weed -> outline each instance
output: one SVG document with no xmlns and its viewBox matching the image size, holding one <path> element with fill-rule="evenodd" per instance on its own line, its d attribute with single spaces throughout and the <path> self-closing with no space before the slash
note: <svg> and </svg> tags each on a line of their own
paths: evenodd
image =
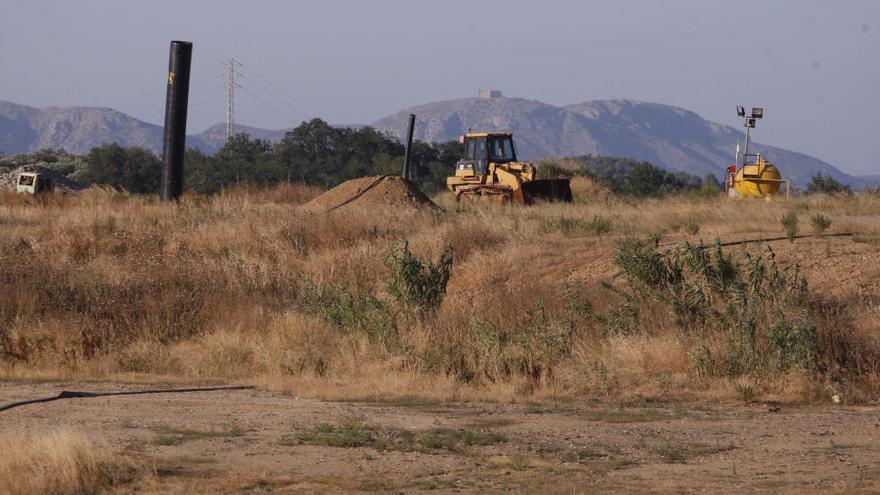
<svg viewBox="0 0 880 495">
<path fill-rule="evenodd" d="M 637 311 L 622 312 L 636 299 L 661 305 L 683 332 L 703 337 L 691 351 L 692 368 L 698 376 L 717 375 L 739 376 L 757 371 L 782 372 L 795 365 L 810 371 L 816 371 L 816 332 L 808 308 L 809 290 L 797 264 L 787 271 L 778 268 L 773 250 L 767 249 L 766 255 L 747 254 L 741 259 L 736 259 L 722 250 L 717 238 L 714 246 L 694 245 L 686 242 L 682 247 L 662 253 L 656 247 L 639 240 L 629 240 L 620 244 L 615 254 L 615 261 L 627 277 L 630 292 L 620 292 L 625 300 L 620 309 L 612 307 L 603 320 L 611 331 L 619 333 L 639 326 Z M 786 315 L 796 310 L 801 313 L 796 321 L 791 321 Z M 710 347 L 710 341 L 722 343 Z"/>
<path fill-rule="evenodd" d="M 676 414 L 670 412 L 662 409 L 650 408 L 629 409 L 621 408 L 615 408 L 611 409 L 588 409 L 580 414 L 591 421 L 600 421 L 608 423 L 626 423 L 649 422 L 668 420 L 676 417 Z"/>
<path fill-rule="evenodd" d="M 373 426 L 352 418 L 347 418 L 334 425 L 327 423 L 321 424 L 296 436 L 296 443 L 344 448 L 370 447 L 381 451 L 422 452 L 444 451 L 449 452 L 459 452 L 466 448 L 474 446 L 484 446 L 507 442 L 506 437 L 502 434 L 490 431 L 475 431 L 464 429 L 450 429 L 440 428 L 418 431 Z M 289 437 L 281 442 L 288 445 L 294 443 Z"/>
<path fill-rule="evenodd" d="M 736 448 L 733 444 L 720 444 L 712 445 L 700 443 L 694 443 L 676 444 L 666 443 L 655 447 L 649 450 L 661 458 L 664 462 L 672 464 L 685 463 L 688 459 L 732 450 Z"/>
<path fill-rule="evenodd" d="M 754 400 L 755 396 L 755 392 L 754 388 L 750 385 L 743 383 L 737 383 L 735 386 L 735 390 L 738 397 L 742 400 L 744 404 L 750 404 Z"/>
<path fill-rule="evenodd" d="M 768 328 L 768 338 L 776 354 L 777 368 L 783 372 L 794 366 L 810 371 L 816 371 L 818 349 L 816 324 L 805 317 L 793 322 L 787 321 L 780 313 L 775 323 Z"/>
<path fill-rule="evenodd" d="M 451 272 L 453 264 L 453 253 L 452 246 L 448 244 L 444 246 L 436 264 L 421 261 L 413 255 L 409 249 L 407 241 L 401 241 L 398 245 L 390 250 L 386 259 L 392 271 L 391 278 L 387 285 L 388 292 L 407 310 L 416 309 L 424 316 L 429 314 L 433 315 L 442 302 L 446 292 L 446 288 Z"/>
<path fill-rule="evenodd" d="M 823 215 L 818 212 L 811 217 L 810 222 L 814 232 L 818 236 L 820 236 L 831 227 L 832 221 L 828 216 Z"/>
<path fill-rule="evenodd" d="M 380 344 L 386 349 L 394 345 L 397 339 L 397 327 L 387 305 L 372 294 L 353 291 L 345 286 L 330 284 L 321 284 L 311 280 L 306 280 L 302 293 L 302 302 L 308 312 L 336 326 L 344 333 L 349 335 L 358 333 L 367 335 L 372 342 Z"/>
<path fill-rule="evenodd" d="M 589 221 L 579 218 L 560 217 L 546 220 L 542 223 L 540 229 L 542 233 L 561 232 L 564 236 L 587 235 L 601 235 L 610 233 L 613 229 L 613 221 L 609 218 L 597 215 L 594 215 Z"/>
<path fill-rule="evenodd" d="M 210 430 L 206 431 L 182 428 L 177 428 L 165 426 L 159 426 L 153 429 L 157 433 L 152 442 L 156 446 L 169 446 L 178 445 L 188 441 L 218 438 L 231 438 L 243 436 L 244 432 L 239 427 L 234 427 L 227 430 Z"/>
<path fill-rule="evenodd" d="M 795 239 L 798 233 L 798 228 L 799 220 L 797 215 L 795 211 L 789 211 L 782 216 L 781 221 L 782 226 L 785 233 L 790 242 L 794 242 Z"/>
</svg>

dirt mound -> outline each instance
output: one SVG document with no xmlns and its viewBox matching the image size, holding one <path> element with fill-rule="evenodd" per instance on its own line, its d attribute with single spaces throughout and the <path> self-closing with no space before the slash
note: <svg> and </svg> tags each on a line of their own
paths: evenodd
<svg viewBox="0 0 880 495">
<path fill-rule="evenodd" d="M 359 178 L 347 181 L 313 199 L 304 205 L 306 208 L 318 211 L 329 211 L 353 205 L 360 207 L 394 207 L 417 208 L 440 208 L 432 201 L 411 182 L 398 176 L 388 175 Z"/>
<path fill-rule="evenodd" d="M 21 172 L 35 172 L 50 176 L 53 180 L 56 190 L 69 191 L 77 191 L 85 189 L 87 186 L 71 179 L 56 171 L 40 165 L 24 165 L 4 174 L 0 174 L 0 191 L 14 191 Z"/>
</svg>

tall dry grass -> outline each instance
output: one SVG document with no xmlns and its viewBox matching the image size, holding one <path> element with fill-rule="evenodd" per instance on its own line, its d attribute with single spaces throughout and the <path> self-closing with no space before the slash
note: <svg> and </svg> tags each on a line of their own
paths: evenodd
<svg viewBox="0 0 880 495">
<path fill-rule="evenodd" d="M 85 435 L 68 430 L 59 430 L 51 432 L 38 434 L 10 433 L 0 436 L 0 492 L 12 495 L 77 494 L 95 493 L 114 485 L 129 482 L 144 472 L 131 461 L 108 450 L 95 446 Z"/>
<path fill-rule="evenodd" d="M 627 325 L 618 267 L 612 261 L 618 240 L 659 236 L 662 245 L 719 237 L 723 240 L 781 235 L 780 216 L 791 210 L 806 218 L 820 212 L 833 220 L 831 231 L 858 231 L 867 247 L 880 235 L 880 198 L 868 195 L 839 198 L 813 197 L 766 203 L 699 198 L 627 200 L 596 193 L 596 186 L 577 183 L 575 204 L 548 204 L 532 207 L 455 207 L 448 193 L 435 198 L 445 212 L 343 209 L 327 214 L 312 214 L 299 207 L 318 191 L 291 184 L 274 189 L 234 189 L 213 197 L 186 196 L 179 204 L 164 204 L 155 199 L 95 189 L 73 196 L 31 198 L 5 194 L 0 203 L 0 374 L 17 376 L 248 381 L 317 397 L 358 398 L 416 395 L 443 398 L 513 400 L 640 397 L 685 398 L 735 397 L 735 384 L 747 380 L 763 395 L 795 400 L 822 397 L 826 390 L 852 387 L 859 398 L 876 397 L 878 300 L 855 286 L 822 287 L 826 273 L 804 269 L 818 296 L 812 302 L 827 363 L 819 374 L 792 370 L 773 375 L 699 376 L 693 369 L 693 348 L 661 304 L 643 304 L 630 332 L 609 332 L 609 315 Z M 389 249 L 405 238 L 416 258 L 435 259 L 446 244 L 454 247 L 455 261 L 444 302 L 430 319 L 410 315 L 388 294 Z M 781 264 L 822 259 L 847 240 L 828 239 L 780 245 L 777 254 Z M 745 246 L 736 253 L 755 252 L 760 246 Z"/>
</svg>

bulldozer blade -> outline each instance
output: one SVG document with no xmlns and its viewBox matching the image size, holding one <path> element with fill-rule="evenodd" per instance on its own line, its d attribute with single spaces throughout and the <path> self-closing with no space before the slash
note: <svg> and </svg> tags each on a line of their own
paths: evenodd
<svg viewBox="0 0 880 495">
<path fill-rule="evenodd" d="M 525 203 L 530 204 L 537 202 L 551 201 L 556 202 L 572 202 L 573 199 L 570 184 L 570 179 L 540 179 L 522 183 L 521 186 Z"/>
</svg>

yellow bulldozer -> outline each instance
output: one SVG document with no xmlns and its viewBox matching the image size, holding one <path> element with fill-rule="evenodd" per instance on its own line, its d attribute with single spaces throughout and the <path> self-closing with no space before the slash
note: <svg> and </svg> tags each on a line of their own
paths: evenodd
<svg viewBox="0 0 880 495">
<path fill-rule="evenodd" d="M 557 201 L 572 202 L 572 195 L 569 178 L 538 179 L 536 164 L 517 161 L 516 153 L 512 134 L 506 131 L 496 133 L 468 133 L 461 137 L 465 150 L 465 157 L 457 162 L 454 176 L 447 177 L 447 188 L 456 194 L 457 202 L 473 200 L 501 203 L 513 202 L 523 204 L 532 204 L 543 201 Z"/>
</svg>

